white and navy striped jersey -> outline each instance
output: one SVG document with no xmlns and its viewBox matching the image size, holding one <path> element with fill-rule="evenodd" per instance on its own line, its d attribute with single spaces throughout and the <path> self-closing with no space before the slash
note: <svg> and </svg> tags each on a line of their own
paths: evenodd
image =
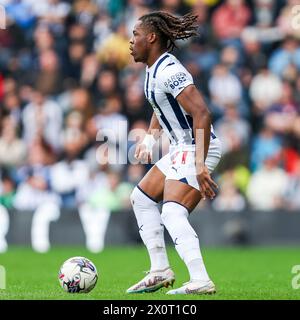
<svg viewBox="0 0 300 320">
<path fill-rule="evenodd" d="M 166 133 L 170 140 L 171 144 L 194 144 L 193 123 L 193 118 L 183 108 L 177 101 L 176 98 L 182 90 L 193 83 L 193 78 L 176 57 L 167 52 L 160 56 L 150 68 L 146 67 L 146 73 L 144 89 L 146 97 L 153 109 L 161 126 Z M 211 139 L 216 138 L 211 127 Z"/>
</svg>

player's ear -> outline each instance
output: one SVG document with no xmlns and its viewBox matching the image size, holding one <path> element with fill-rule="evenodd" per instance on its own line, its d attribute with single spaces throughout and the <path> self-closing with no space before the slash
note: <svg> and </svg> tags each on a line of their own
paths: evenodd
<svg viewBox="0 0 300 320">
<path fill-rule="evenodd" d="M 154 32 L 150 32 L 148 35 L 148 41 L 151 43 L 155 42 L 157 38 L 157 36 Z"/>
</svg>

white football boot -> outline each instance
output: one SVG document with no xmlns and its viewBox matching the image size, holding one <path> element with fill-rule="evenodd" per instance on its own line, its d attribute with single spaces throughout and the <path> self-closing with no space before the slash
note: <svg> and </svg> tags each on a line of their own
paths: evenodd
<svg viewBox="0 0 300 320">
<path fill-rule="evenodd" d="M 193 280 L 195 281 L 190 281 L 186 283 L 184 283 L 182 287 L 168 291 L 167 294 L 171 295 L 174 294 L 211 294 L 216 293 L 216 289 L 214 283 L 210 280 L 206 282 L 201 281 L 197 280 Z"/>
<path fill-rule="evenodd" d="M 167 288 L 170 284 L 172 287 L 175 280 L 175 275 L 173 271 L 169 267 L 163 270 L 149 271 L 148 271 L 146 276 L 140 281 L 128 289 L 127 289 L 126 293 L 147 293 L 156 291 L 162 287 L 166 287 Z"/>
</svg>

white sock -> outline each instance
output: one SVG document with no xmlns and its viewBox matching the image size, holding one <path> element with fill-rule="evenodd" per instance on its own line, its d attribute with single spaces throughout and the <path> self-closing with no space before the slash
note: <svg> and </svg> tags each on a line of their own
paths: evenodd
<svg viewBox="0 0 300 320">
<path fill-rule="evenodd" d="M 189 272 L 190 276 L 190 280 L 196 280 L 205 281 L 205 282 L 210 280 L 208 275 L 202 258 L 198 258 L 189 262 L 187 265 Z"/>
<path fill-rule="evenodd" d="M 161 216 L 164 224 L 168 231 L 175 245 L 175 247 L 179 255 L 183 260 L 187 267 L 190 275 L 190 280 L 194 280 L 209 281 L 209 277 L 206 270 L 201 253 L 199 241 L 197 236 L 194 230 L 190 224 L 188 220 L 188 211 L 185 207 L 178 203 L 169 201 L 163 204 L 162 212 Z"/>
<path fill-rule="evenodd" d="M 156 202 L 149 198 L 139 187 L 135 187 L 131 195 L 131 201 L 133 208 L 137 221 L 140 235 L 148 251 L 151 263 L 151 271 L 157 270 L 161 270 L 165 269 L 169 267 L 169 263 L 165 246 L 164 235 L 164 226 Z"/>
</svg>

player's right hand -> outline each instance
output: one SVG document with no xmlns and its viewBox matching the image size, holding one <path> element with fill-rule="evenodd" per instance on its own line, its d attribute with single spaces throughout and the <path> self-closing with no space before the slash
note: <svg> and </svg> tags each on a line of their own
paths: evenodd
<svg viewBox="0 0 300 320">
<path fill-rule="evenodd" d="M 142 144 L 137 145 L 134 156 L 138 160 L 142 163 L 150 163 L 151 161 L 152 156 L 151 151 L 147 150 L 147 148 L 145 144 L 141 143 Z"/>
<path fill-rule="evenodd" d="M 218 185 L 214 182 L 210 175 L 208 168 L 205 165 L 203 168 L 199 169 L 197 176 L 198 183 L 200 188 L 201 197 L 206 200 L 206 196 L 210 198 L 211 200 L 216 196 L 215 192 L 213 188 L 218 189 Z"/>
</svg>

